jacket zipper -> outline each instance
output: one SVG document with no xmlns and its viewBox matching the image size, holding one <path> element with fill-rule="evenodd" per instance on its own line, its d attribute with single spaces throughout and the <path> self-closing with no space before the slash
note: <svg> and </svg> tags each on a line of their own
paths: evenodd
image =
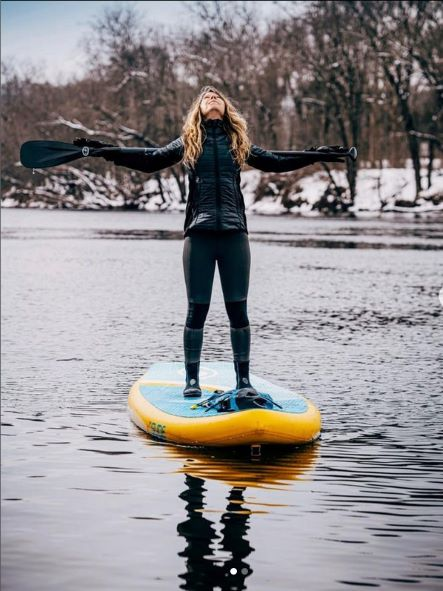
<svg viewBox="0 0 443 591">
<path fill-rule="evenodd" d="M 214 126 L 213 130 L 214 152 L 215 175 L 216 181 L 216 230 L 219 230 L 220 221 L 219 217 L 220 217 L 219 211 L 220 209 L 220 194 L 219 177 L 218 156 L 218 152 L 216 136 L 216 130 Z"/>
<path fill-rule="evenodd" d="M 200 181 L 201 179 L 197 176 L 196 175 L 195 184 L 196 184 L 194 204 L 194 218 L 197 219 L 199 211 L 200 203 L 200 198 L 201 194 L 200 187 Z"/>
</svg>

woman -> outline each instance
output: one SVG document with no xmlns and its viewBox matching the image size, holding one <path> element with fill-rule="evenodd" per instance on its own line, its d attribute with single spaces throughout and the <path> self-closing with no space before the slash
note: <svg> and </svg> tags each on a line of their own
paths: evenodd
<svg viewBox="0 0 443 591">
<path fill-rule="evenodd" d="M 240 187 L 240 171 L 245 164 L 269 172 L 283 172 L 295 170 L 320 160 L 334 162 L 343 161 L 335 156 L 309 154 L 294 156 L 277 155 L 252 144 L 248 137 L 246 121 L 226 96 L 214 87 L 206 86 L 201 91 L 189 110 L 180 136 L 165 147 L 146 150 L 144 154 L 111 154 L 103 156 L 118 165 L 146 172 L 155 172 L 183 161 L 189 175 L 189 188 L 184 227 L 183 265 L 188 299 L 188 308 L 183 337 L 186 375 L 186 383 L 183 393 L 186 397 L 200 397 L 199 370 L 205 320 L 209 309 L 216 262 L 218 264 L 225 305 L 230 324 L 230 331 L 236 377 L 236 387 L 244 394 L 255 393 L 249 378 L 250 330 L 247 307 L 250 266 L 250 253 L 244 200 Z M 79 137 L 74 143 L 81 146 L 101 147 L 109 145 Z"/>
</svg>

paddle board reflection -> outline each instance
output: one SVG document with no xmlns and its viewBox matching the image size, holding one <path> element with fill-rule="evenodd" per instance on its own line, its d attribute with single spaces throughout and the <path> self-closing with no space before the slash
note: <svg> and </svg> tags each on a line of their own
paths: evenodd
<svg viewBox="0 0 443 591">
<path fill-rule="evenodd" d="M 294 481 L 306 477 L 309 472 L 313 470 L 319 454 L 319 442 L 310 445 L 299 448 L 288 448 L 264 446 L 260 457 L 255 459 L 250 456 L 249 449 L 235 448 L 212 448 L 212 450 L 201 448 L 186 448 L 175 446 L 165 446 L 164 448 L 169 455 L 183 460 L 183 465 L 177 471 L 204 479 L 215 480 L 234 487 L 269 488 L 273 489 L 278 488 L 286 489 Z"/>
</svg>

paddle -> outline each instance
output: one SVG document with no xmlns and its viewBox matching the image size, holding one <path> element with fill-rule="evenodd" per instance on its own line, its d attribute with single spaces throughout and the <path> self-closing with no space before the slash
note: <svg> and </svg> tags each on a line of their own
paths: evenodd
<svg viewBox="0 0 443 591">
<path fill-rule="evenodd" d="M 346 148 L 337 148 L 337 150 L 333 150 L 334 146 L 331 147 L 325 146 L 319 148 L 315 150 L 293 151 L 272 151 L 272 153 L 276 155 L 289 156 L 303 155 L 304 156 L 311 154 L 316 156 L 321 155 L 326 155 L 336 157 L 348 157 L 354 161 L 357 159 L 358 153 L 356 147 Z"/>
<path fill-rule="evenodd" d="M 33 140 L 23 143 L 20 149 L 20 161 L 25 168 L 46 168 L 70 162 L 83 157 L 92 156 L 96 157 L 104 155 L 111 152 L 118 153 L 122 152 L 143 153 L 153 149 L 141 148 L 125 148 L 115 147 L 93 148 L 85 146 L 81 147 L 68 143 L 56 141 L 42 140 Z"/>
<path fill-rule="evenodd" d="M 85 146 L 81 147 L 68 143 L 56 141 L 44 140 L 33 140 L 23 143 L 20 149 L 20 161 L 25 168 L 46 168 L 63 164 L 85 157 L 91 156 L 95 157 L 104 156 L 108 153 L 123 153 L 146 154 L 151 151 L 155 150 L 155 148 L 142 148 L 138 147 L 130 148 L 113 147 L 93 148 Z M 355 161 L 357 157 L 357 149 L 352 146 L 349 150 L 345 149 L 334 151 L 327 151 L 327 149 L 298 151 L 272 151 L 273 154 L 285 156 L 304 156 L 311 155 L 320 156 L 324 155 L 342 157 L 348 157 Z"/>
</svg>

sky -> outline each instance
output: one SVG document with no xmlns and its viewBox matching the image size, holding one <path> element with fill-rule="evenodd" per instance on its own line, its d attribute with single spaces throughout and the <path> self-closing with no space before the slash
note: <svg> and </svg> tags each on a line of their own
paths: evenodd
<svg viewBox="0 0 443 591">
<path fill-rule="evenodd" d="M 13 62 L 21 72 L 32 65 L 41 68 L 39 78 L 54 83 L 64 83 L 73 75 L 82 76 L 85 58 L 81 44 L 81 37 L 90 30 L 90 23 L 96 16 L 101 14 L 105 6 L 111 7 L 123 4 L 133 5 L 144 15 L 145 23 L 162 25 L 168 29 L 173 29 L 176 24 L 182 25 L 192 21 L 192 16 L 185 5 L 193 2 L 180 0 L 146 1 L 110 1 L 106 0 L 94 1 L 21 1 L 12 0 L 1 2 L 1 50 L 2 62 L 7 64 Z M 279 8 L 273 1 L 261 1 L 259 11 L 265 16 L 279 13 Z"/>
</svg>

